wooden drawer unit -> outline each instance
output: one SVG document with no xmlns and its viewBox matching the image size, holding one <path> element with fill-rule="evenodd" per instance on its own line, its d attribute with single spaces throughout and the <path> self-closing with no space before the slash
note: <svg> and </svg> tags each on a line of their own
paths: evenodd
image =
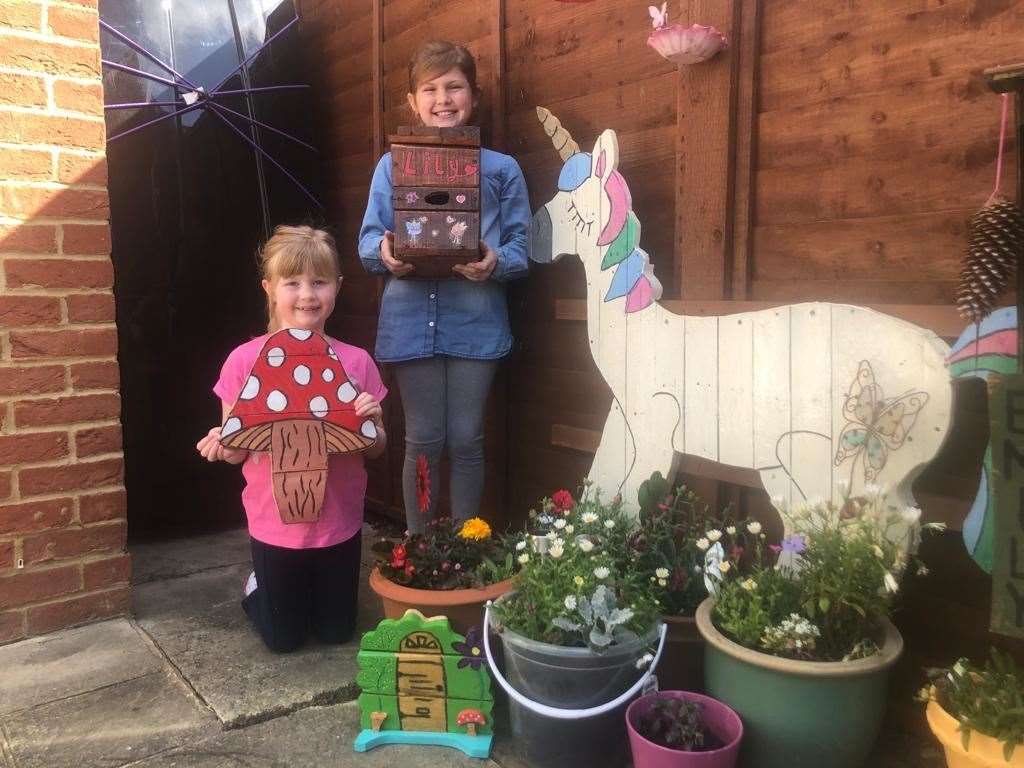
<svg viewBox="0 0 1024 768">
<path fill-rule="evenodd" d="M 473 127 L 448 128 L 402 127 L 398 134 L 390 137 L 392 163 L 393 205 L 395 217 L 395 256 L 416 266 L 413 277 L 436 279 L 458 277 L 452 270 L 453 265 L 479 260 L 480 154 L 480 129 Z"/>
</svg>

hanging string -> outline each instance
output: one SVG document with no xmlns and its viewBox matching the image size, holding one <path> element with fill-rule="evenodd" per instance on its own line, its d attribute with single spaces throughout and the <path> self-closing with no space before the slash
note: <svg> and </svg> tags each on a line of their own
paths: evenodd
<svg viewBox="0 0 1024 768">
<path fill-rule="evenodd" d="M 991 204 L 998 195 L 1001 184 L 1007 123 L 1009 99 L 1010 93 L 1002 93 L 1002 107 L 1000 135 L 997 159 L 996 178 L 994 188 L 991 195 L 986 202 L 986 205 Z"/>
</svg>

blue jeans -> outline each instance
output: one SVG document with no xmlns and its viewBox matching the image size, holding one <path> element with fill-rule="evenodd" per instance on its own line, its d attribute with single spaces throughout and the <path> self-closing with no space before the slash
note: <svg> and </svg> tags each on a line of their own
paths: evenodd
<svg viewBox="0 0 1024 768">
<path fill-rule="evenodd" d="M 423 532 L 426 521 L 436 512 L 439 493 L 439 465 L 442 452 L 447 449 L 450 466 L 450 490 L 452 517 L 456 520 L 464 520 L 478 515 L 484 480 L 484 414 L 487 397 L 499 361 L 436 356 L 393 364 L 400 390 L 405 417 L 406 447 L 402 478 L 407 527 L 411 533 Z M 416 492 L 417 459 L 421 455 L 426 456 L 430 478 L 430 507 L 425 514 L 420 512 Z"/>
</svg>

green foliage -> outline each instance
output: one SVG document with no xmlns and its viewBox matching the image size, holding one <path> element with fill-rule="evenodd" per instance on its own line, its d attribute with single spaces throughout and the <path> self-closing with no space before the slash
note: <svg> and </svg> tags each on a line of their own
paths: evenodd
<svg viewBox="0 0 1024 768">
<path fill-rule="evenodd" d="M 917 508 L 895 510 L 887 505 L 883 496 L 876 494 L 868 498 L 846 499 L 844 505 L 820 504 L 803 507 L 789 515 L 794 533 L 772 550 L 781 551 L 779 563 L 773 567 L 758 549 L 758 560 L 751 573 L 732 576 L 722 585 L 713 616 L 717 627 L 743 646 L 783 656 L 826 661 L 847 660 L 867 656 L 877 651 L 875 640 L 880 618 L 890 615 L 901 577 L 909 562 L 908 551 L 916 545 L 919 529 Z M 816 633 L 799 620 L 804 619 L 818 629 Z"/>
<path fill-rule="evenodd" d="M 413 588 L 436 590 L 484 587 L 510 577 L 518 570 L 506 537 L 493 537 L 485 521 L 475 518 L 456 527 L 448 516 L 429 520 L 425 533 L 408 535 L 401 543 L 384 539 L 373 543 L 372 550 L 377 554 L 377 566 L 384 577 L 396 583 Z"/>
<path fill-rule="evenodd" d="M 708 507 L 695 493 L 683 486 L 672 491 L 669 482 L 656 471 L 639 489 L 639 527 L 629 539 L 638 570 L 647 573 L 649 579 L 662 588 L 661 602 L 663 614 L 692 616 L 698 606 L 708 595 L 704 574 L 707 551 L 719 543 L 727 571 L 737 566 L 740 557 L 748 545 L 748 521 L 736 521 L 729 507 L 721 516 L 713 516 Z"/>
<path fill-rule="evenodd" d="M 661 746 L 682 751 L 699 751 L 707 748 L 710 734 L 706 731 L 701 713 L 702 705 L 685 699 L 673 697 L 658 697 L 649 709 L 638 720 L 638 731 L 647 739 Z"/>
<path fill-rule="evenodd" d="M 972 731 L 976 731 L 1002 742 L 1004 759 L 1008 762 L 1017 746 L 1024 743 L 1024 676 L 1011 657 L 992 649 L 984 667 L 973 666 L 967 659 L 961 659 L 949 669 L 931 669 L 929 674 L 940 705 L 958 721 L 964 750 L 968 750 Z"/>
<path fill-rule="evenodd" d="M 657 596 L 661 590 L 649 580 L 649 574 L 638 570 L 628 539 L 636 524 L 623 510 L 620 499 L 604 504 L 598 492 L 591 493 L 587 488 L 577 502 L 564 490 L 544 501 L 540 511 L 531 511 L 530 529 L 519 538 L 515 546 L 517 564 L 521 566 L 515 593 L 496 605 L 496 612 L 504 626 L 530 639 L 565 646 L 587 646 L 599 651 L 620 640 L 626 631 L 641 635 L 652 627 L 660 612 Z"/>
</svg>

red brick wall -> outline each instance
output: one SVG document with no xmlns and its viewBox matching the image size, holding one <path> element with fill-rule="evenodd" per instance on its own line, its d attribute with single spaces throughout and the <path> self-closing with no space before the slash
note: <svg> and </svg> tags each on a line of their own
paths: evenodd
<svg viewBox="0 0 1024 768">
<path fill-rule="evenodd" d="M 0 0 L 0 643 L 126 612 L 128 608 L 130 561 L 124 550 L 126 522 L 110 247 L 102 95 L 96 0 Z"/>
</svg>

